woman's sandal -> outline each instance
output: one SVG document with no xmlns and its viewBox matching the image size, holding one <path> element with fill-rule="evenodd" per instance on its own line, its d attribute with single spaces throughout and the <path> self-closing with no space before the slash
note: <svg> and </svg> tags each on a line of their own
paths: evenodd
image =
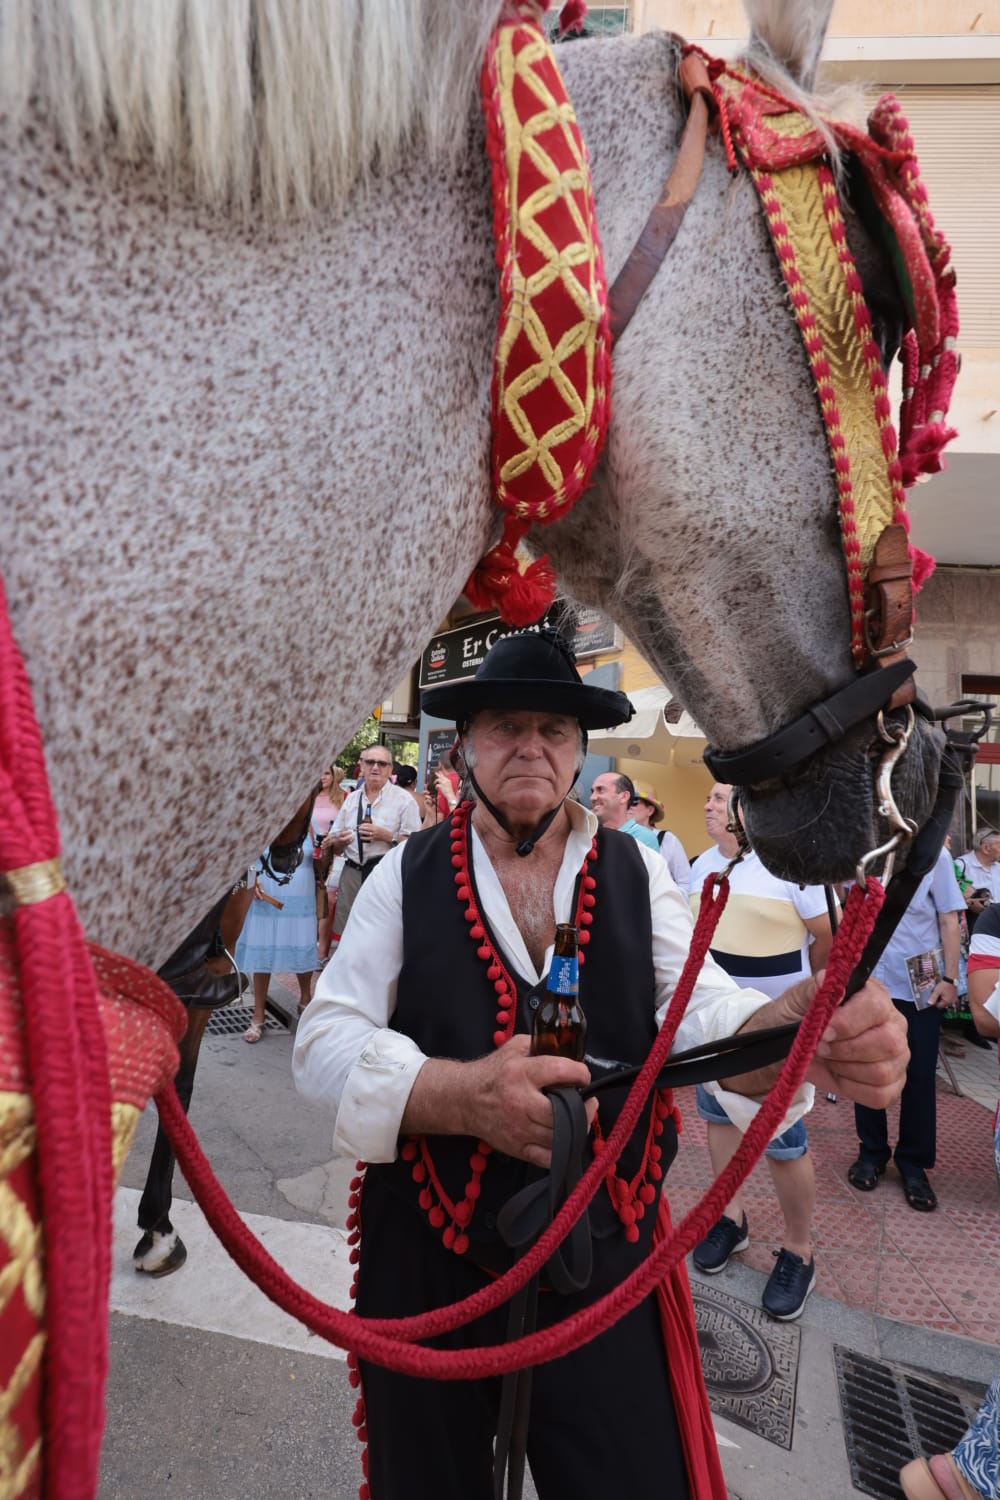
<svg viewBox="0 0 1000 1500">
<path fill-rule="evenodd" d="M 900 1483 L 907 1500 L 982 1500 L 981 1496 L 970 1486 L 950 1455 L 935 1455 L 930 1461 L 924 1458 L 915 1459 L 900 1470 Z"/>
<path fill-rule="evenodd" d="M 264 1035 L 265 1027 L 264 1023 L 259 1023 L 253 1020 L 243 1035 L 243 1040 L 249 1044 L 255 1044 L 261 1041 Z"/>
</svg>

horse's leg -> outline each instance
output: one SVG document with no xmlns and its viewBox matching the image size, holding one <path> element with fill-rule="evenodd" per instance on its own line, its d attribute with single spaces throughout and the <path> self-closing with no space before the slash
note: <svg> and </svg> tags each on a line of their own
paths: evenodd
<svg viewBox="0 0 1000 1500">
<path fill-rule="evenodd" d="M 240 992 L 240 977 L 232 972 L 227 960 L 224 974 L 214 973 L 208 958 L 232 898 L 227 891 L 158 972 L 188 1008 L 188 1025 L 179 1049 L 180 1062 L 174 1085 L 183 1110 L 188 1111 L 202 1038 L 212 1009 L 233 999 Z M 174 1157 L 162 1125 L 159 1125 L 138 1213 L 138 1225 L 143 1232 L 132 1254 L 136 1270 L 156 1276 L 168 1274 L 183 1265 L 187 1251 L 170 1222 Z"/>
<path fill-rule="evenodd" d="M 175 1159 L 163 1126 L 159 1124 L 145 1184 L 138 1211 L 138 1225 L 143 1232 L 133 1252 L 135 1270 L 155 1276 L 167 1275 L 180 1268 L 186 1259 L 186 1248 L 172 1225 L 169 1215 L 172 1199 L 172 1181 Z M 192 1095 L 194 1078 L 200 1046 L 211 1011 L 207 1008 L 188 1008 L 188 1026 L 180 1046 L 180 1065 L 173 1084 L 182 1107 L 187 1114 Z"/>
</svg>

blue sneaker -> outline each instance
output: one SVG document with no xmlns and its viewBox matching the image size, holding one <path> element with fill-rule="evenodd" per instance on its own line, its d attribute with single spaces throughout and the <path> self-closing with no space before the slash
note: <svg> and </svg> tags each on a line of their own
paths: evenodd
<svg viewBox="0 0 1000 1500">
<path fill-rule="evenodd" d="M 693 1250 L 692 1257 L 695 1266 L 705 1274 L 717 1274 L 725 1268 L 732 1254 L 745 1250 L 749 1243 L 747 1218 L 744 1212 L 740 1226 L 724 1215 L 715 1223 L 704 1238 Z"/>
<path fill-rule="evenodd" d="M 801 1315 L 808 1297 L 814 1289 L 816 1278 L 814 1258 L 807 1263 L 799 1256 L 783 1248 L 775 1253 L 777 1263 L 768 1279 L 762 1297 L 762 1305 L 771 1317 L 780 1321 L 793 1321 Z"/>
</svg>

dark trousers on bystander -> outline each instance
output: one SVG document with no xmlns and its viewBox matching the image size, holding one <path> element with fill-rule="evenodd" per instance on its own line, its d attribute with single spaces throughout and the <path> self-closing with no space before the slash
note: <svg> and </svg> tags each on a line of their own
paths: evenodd
<svg viewBox="0 0 1000 1500">
<path fill-rule="evenodd" d="M 898 1139 L 894 1153 L 889 1146 L 886 1111 L 855 1105 L 855 1116 L 861 1156 L 876 1166 L 884 1167 L 892 1156 L 901 1175 L 905 1177 L 934 1167 L 936 1154 L 936 1072 L 941 1025 L 941 1011 L 936 1008 L 918 1010 L 912 1002 L 893 998 L 893 1004 L 906 1019 L 910 1060 L 900 1104 Z"/>
</svg>

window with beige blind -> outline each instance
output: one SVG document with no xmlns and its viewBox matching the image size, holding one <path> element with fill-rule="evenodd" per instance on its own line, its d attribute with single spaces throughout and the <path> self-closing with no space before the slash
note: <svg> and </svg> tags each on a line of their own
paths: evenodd
<svg viewBox="0 0 1000 1500">
<path fill-rule="evenodd" d="M 934 217 L 951 245 L 958 282 L 962 348 L 1000 347 L 1000 300 L 997 271 L 1000 236 L 1000 85 L 912 85 L 885 85 L 896 93 L 909 122 Z"/>
</svg>

